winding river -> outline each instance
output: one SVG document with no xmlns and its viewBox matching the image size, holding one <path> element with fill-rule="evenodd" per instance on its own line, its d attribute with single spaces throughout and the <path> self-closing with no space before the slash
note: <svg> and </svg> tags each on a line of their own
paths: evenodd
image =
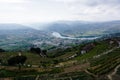
<svg viewBox="0 0 120 80">
<path fill-rule="evenodd" d="M 52 32 L 52 36 L 56 37 L 57 38 L 65 39 L 69 39 L 82 40 L 93 40 L 98 38 L 100 37 L 93 37 L 85 38 L 81 38 L 69 37 L 62 36 L 60 33 L 56 32 Z"/>
</svg>

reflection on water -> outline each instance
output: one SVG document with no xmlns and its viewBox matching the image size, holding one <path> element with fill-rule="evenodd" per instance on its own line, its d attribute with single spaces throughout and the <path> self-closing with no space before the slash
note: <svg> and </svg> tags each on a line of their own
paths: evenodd
<svg viewBox="0 0 120 80">
<path fill-rule="evenodd" d="M 59 33 L 57 32 L 53 32 L 52 35 L 57 38 L 68 39 L 73 39 L 86 40 L 93 40 L 98 38 L 99 37 L 94 37 L 84 38 L 80 38 L 68 37 L 63 36 Z"/>
</svg>

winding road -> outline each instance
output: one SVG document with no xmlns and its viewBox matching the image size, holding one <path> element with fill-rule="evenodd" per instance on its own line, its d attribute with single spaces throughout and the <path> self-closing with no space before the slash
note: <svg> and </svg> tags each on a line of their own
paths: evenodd
<svg viewBox="0 0 120 80">
<path fill-rule="evenodd" d="M 116 67 L 112 73 L 106 76 L 110 79 L 108 80 L 113 80 L 112 77 L 112 76 L 116 74 L 117 71 L 120 66 L 120 64 L 117 66 Z"/>
</svg>

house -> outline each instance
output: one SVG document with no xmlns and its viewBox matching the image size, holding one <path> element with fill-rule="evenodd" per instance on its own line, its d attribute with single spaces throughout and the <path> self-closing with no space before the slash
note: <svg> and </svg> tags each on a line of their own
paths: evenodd
<svg viewBox="0 0 120 80">
<path fill-rule="evenodd" d="M 114 38 L 112 39 L 107 39 L 105 40 L 107 44 L 108 42 L 110 46 L 117 45 L 118 45 L 118 40 Z"/>
<path fill-rule="evenodd" d="M 87 50 L 82 50 L 81 53 L 82 54 L 88 53 L 85 51 Z"/>
<path fill-rule="evenodd" d="M 115 42 L 112 40 L 108 43 L 111 45 Z"/>
<path fill-rule="evenodd" d="M 118 47 L 120 47 L 120 41 L 118 41 Z"/>
<path fill-rule="evenodd" d="M 22 56 L 22 52 L 20 52 L 19 51 L 18 56 Z"/>
</svg>

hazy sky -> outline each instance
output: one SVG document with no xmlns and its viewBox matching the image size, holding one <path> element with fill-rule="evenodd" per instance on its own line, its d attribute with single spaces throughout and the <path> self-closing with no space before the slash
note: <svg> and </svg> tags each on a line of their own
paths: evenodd
<svg viewBox="0 0 120 80">
<path fill-rule="evenodd" d="M 93 21 L 103 21 L 116 20 L 120 20 L 120 0 L 0 0 L 0 23 L 18 23 L 35 22 L 46 22 L 60 20 L 76 20 Z"/>
</svg>

